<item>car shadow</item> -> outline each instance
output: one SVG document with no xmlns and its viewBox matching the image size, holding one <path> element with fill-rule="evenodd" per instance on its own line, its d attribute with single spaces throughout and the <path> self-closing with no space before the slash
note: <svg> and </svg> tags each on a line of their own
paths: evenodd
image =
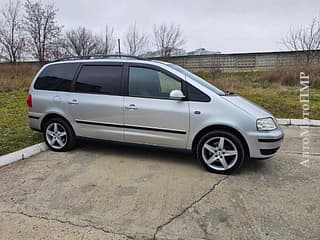
<svg viewBox="0 0 320 240">
<path fill-rule="evenodd" d="M 86 139 L 79 139 L 77 144 L 76 149 L 85 151 L 91 153 L 95 154 L 108 155 L 114 155 L 127 158 L 141 160 L 141 159 L 151 161 L 171 162 L 173 161 L 178 164 L 185 164 L 192 165 L 198 168 L 202 168 L 201 164 L 195 159 L 191 151 L 183 150 L 179 149 L 162 147 L 156 146 L 139 144 L 129 143 L 116 142 L 104 140 Z"/>
<path fill-rule="evenodd" d="M 196 160 L 192 152 L 185 150 L 148 145 L 130 143 L 116 142 L 106 140 L 84 139 L 79 139 L 77 143 L 76 149 L 79 150 L 85 151 L 88 153 L 103 155 L 113 155 L 132 159 L 154 161 L 169 162 L 167 163 L 174 162 L 178 164 L 186 164 L 191 165 L 201 170 L 205 171 L 200 162 Z M 264 169 L 268 161 L 268 160 L 249 159 L 243 163 L 242 167 L 233 173 L 235 175 L 259 171 Z"/>
</svg>

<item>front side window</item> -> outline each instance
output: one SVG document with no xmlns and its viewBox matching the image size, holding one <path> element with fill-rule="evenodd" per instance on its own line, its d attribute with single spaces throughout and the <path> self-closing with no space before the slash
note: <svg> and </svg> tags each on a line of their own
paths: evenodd
<svg viewBox="0 0 320 240">
<path fill-rule="evenodd" d="M 138 97 L 156 98 L 163 99 L 169 99 L 169 95 L 172 90 L 181 90 L 182 88 L 181 82 L 167 75 L 160 71 L 152 69 L 140 67 L 130 67 L 129 78 L 129 96 Z"/>
<path fill-rule="evenodd" d="M 103 66 L 105 65 L 98 66 L 94 66 L 86 65 L 88 66 L 83 66 L 80 72 L 75 85 L 75 91 L 77 92 L 97 94 L 120 95 L 121 89 L 122 66 Z"/>
<path fill-rule="evenodd" d="M 41 90 L 62 91 L 70 91 L 71 85 L 72 85 L 72 81 L 79 64 L 75 63 L 65 63 L 63 64 L 55 64 L 47 66 L 40 74 L 35 83 L 34 88 L 37 89 Z"/>
</svg>

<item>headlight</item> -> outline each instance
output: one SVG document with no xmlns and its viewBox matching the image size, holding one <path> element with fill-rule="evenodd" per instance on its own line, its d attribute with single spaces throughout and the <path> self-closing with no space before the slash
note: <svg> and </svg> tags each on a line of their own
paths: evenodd
<svg viewBox="0 0 320 240">
<path fill-rule="evenodd" d="M 270 118 L 257 119 L 256 124 L 258 130 L 261 131 L 266 131 L 273 130 L 277 128 L 277 126 L 274 120 L 272 119 L 274 118 L 268 117 Z"/>
</svg>

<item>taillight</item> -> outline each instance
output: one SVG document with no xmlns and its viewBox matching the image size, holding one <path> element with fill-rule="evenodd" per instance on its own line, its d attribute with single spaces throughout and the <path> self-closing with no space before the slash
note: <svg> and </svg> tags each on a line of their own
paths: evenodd
<svg viewBox="0 0 320 240">
<path fill-rule="evenodd" d="M 30 93 L 27 98 L 27 104 L 30 109 L 32 106 L 32 96 Z"/>
</svg>

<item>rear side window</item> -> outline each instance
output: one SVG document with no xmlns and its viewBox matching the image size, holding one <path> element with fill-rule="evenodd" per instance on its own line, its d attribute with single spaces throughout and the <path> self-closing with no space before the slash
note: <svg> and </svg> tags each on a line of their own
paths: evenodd
<svg viewBox="0 0 320 240">
<path fill-rule="evenodd" d="M 105 65 L 98 66 L 94 66 L 86 65 L 88 66 L 83 66 L 80 72 L 76 82 L 75 89 L 76 92 L 89 93 L 101 94 L 114 95 L 120 95 L 121 89 L 122 66 L 103 66 Z"/>
<path fill-rule="evenodd" d="M 41 90 L 62 91 L 70 91 L 72 83 L 72 81 L 79 64 L 75 63 L 65 63 L 63 64 L 58 64 L 50 65 L 43 70 L 40 74 L 35 83 L 34 88 L 37 89 Z"/>
<path fill-rule="evenodd" d="M 189 101 L 204 102 L 208 102 L 210 101 L 210 97 L 209 97 L 201 91 L 198 89 L 189 84 L 188 85 L 188 95 Z"/>
</svg>

